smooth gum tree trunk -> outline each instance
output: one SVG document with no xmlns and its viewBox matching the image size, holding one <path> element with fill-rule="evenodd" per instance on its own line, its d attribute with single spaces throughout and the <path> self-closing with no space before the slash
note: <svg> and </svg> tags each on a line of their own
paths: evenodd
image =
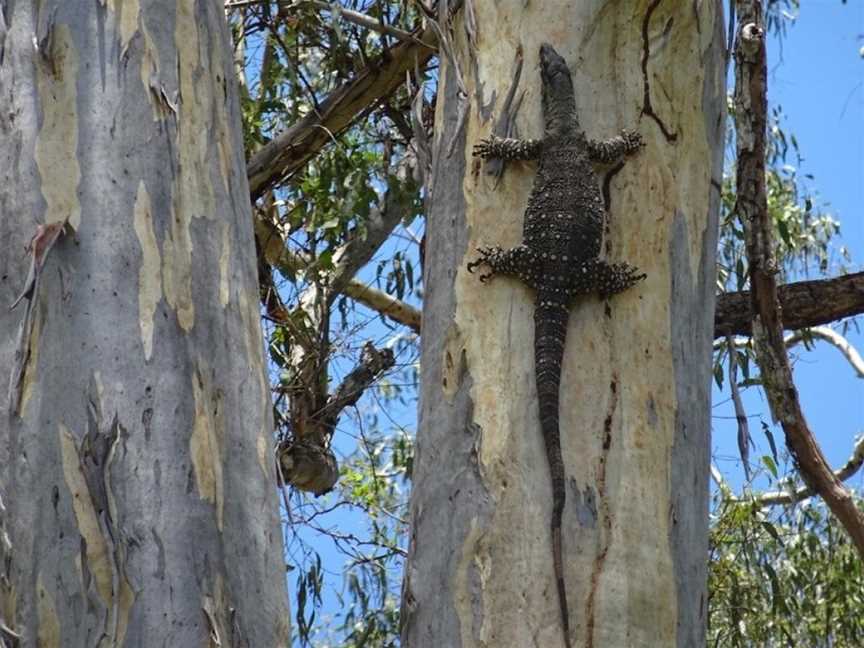
<svg viewBox="0 0 864 648">
<path fill-rule="evenodd" d="M 403 597 L 403 646 L 451 646 L 563 647 L 550 538 L 551 493 L 549 470 L 539 427 L 533 363 L 533 293 L 515 281 L 500 277 L 485 286 L 465 270 L 477 246 L 517 245 L 536 163 L 510 163 L 498 185 L 470 155 L 472 145 L 491 131 L 512 79 L 516 49 L 521 45 L 525 61 L 520 89 L 526 90 L 516 122 L 520 138 L 542 136 L 538 49 L 547 41 L 565 57 L 573 74 L 580 122 L 590 138 L 607 138 L 624 128 L 639 130 L 647 146 L 603 182 L 611 206 L 605 253 L 610 261 L 628 261 L 648 274 L 646 281 L 605 303 L 595 296 L 579 300 L 571 311 L 561 386 L 561 429 L 567 497 L 563 523 L 564 568 L 573 646 L 704 646 L 706 615 L 710 384 L 716 243 L 725 113 L 723 13 L 720 1 L 683 3 L 550 0 L 542 3 L 475 3 L 476 47 L 469 45 L 461 13 L 453 26 L 453 51 L 471 103 L 462 129 L 454 61 L 442 62 L 427 233 L 420 420 L 411 505 L 411 539 Z"/>
<path fill-rule="evenodd" d="M 213 0 L 0 0 L 0 355 L 0 427 L 0 640 L 25 646 L 288 646 L 289 636 L 285 575 L 271 448 L 271 414 L 257 306 L 257 279 L 237 95 L 222 2 Z M 7 308 L 30 286 L 13 311 Z M 31 264 L 38 280 L 27 283 Z"/>
</svg>

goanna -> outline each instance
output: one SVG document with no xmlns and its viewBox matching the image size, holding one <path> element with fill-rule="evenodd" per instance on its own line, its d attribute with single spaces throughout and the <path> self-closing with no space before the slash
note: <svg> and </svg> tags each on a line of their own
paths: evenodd
<svg viewBox="0 0 864 648">
<path fill-rule="evenodd" d="M 576 297 L 593 293 L 605 298 L 628 289 L 646 276 L 627 263 L 609 263 L 599 258 L 606 215 L 595 164 L 611 164 L 642 147 L 641 135 L 624 130 L 619 136 L 603 141 L 590 141 L 578 124 L 572 78 L 565 61 L 549 44 L 540 47 L 543 114 L 546 128 L 542 139 L 521 140 L 496 138 L 483 140 L 474 147 L 474 156 L 512 160 L 538 160 L 538 169 L 525 214 L 522 245 L 506 250 L 497 247 L 479 248 L 480 259 L 468 264 L 469 272 L 481 265 L 490 270 L 479 279 L 485 281 L 496 275 L 510 275 L 518 278 L 536 291 L 535 322 L 535 367 L 541 428 L 551 474 L 552 496 L 551 539 L 562 626 L 567 648 L 571 646 L 569 619 L 562 563 L 561 527 L 565 498 L 565 474 L 559 435 L 559 387 L 569 308 Z"/>
</svg>

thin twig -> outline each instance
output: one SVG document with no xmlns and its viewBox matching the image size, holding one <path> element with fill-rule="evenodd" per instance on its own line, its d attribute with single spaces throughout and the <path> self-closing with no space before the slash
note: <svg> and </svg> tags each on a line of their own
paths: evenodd
<svg viewBox="0 0 864 648">
<path fill-rule="evenodd" d="M 750 446 L 750 433 L 746 414 L 737 381 L 737 353 L 731 334 L 727 339 L 729 362 L 728 372 L 730 388 L 737 422 L 737 442 L 744 469 L 746 481 L 750 480 L 749 452 Z"/>
</svg>

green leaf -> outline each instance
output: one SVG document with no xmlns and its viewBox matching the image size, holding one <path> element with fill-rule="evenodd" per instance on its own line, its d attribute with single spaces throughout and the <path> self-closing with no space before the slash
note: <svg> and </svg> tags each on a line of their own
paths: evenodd
<svg viewBox="0 0 864 648">
<path fill-rule="evenodd" d="M 778 456 L 777 449 L 774 437 L 768 425 L 763 421 L 761 421 L 761 424 L 763 432 L 766 437 L 770 447 L 775 466 L 778 461 Z"/>
<path fill-rule="evenodd" d="M 761 458 L 762 462 L 768 470 L 771 473 L 775 480 L 778 478 L 778 473 L 777 466 L 773 458 L 764 454 Z"/>
</svg>

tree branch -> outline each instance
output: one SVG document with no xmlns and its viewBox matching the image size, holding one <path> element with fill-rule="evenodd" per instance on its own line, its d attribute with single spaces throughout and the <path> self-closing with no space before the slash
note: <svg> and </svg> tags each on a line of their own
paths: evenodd
<svg viewBox="0 0 864 648">
<path fill-rule="evenodd" d="M 409 327 L 416 333 L 420 334 L 421 312 L 417 309 L 380 290 L 371 287 L 356 279 L 351 279 L 344 287 L 344 294 L 354 300 L 381 314 L 390 318 L 399 323 Z"/>
<path fill-rule="evenodd" d="M 391 368 L 395 363 L 395 357 L 392 349 L 386 348 L 377 350 L 371 342 L 366 342 L 362 349 L 360 362 L 345 378 L 332 394 L 323 408 L 314 416 L 322 421 L 332 432 L 335 427 L 338 417 L 342 410 L 355 404 L 363 393 L 381 373 Z"/>
<path fill-rule="evenodd" d="M 818 326 L 787 334 L 784 338 L 784 344 L 788 349 L 806 340 L 815 338 L 820 339 L 832 345 L 840 351 L 860 378 L 864 379 L 864 360 L 853 345 L 841 334 L 825 326 Z M 737 349 L 751 344 L 749 338 L 740 337 L 731 339 L 731 344 Z M 725 345 L 729 345 L 728 337 L 727 340 L 715 340 L 713 348 L 716 352 Z"/>
<path fill-rule="evenodd" d="M 391 94 L 405 82 L 406 73 L 424 65 L 436 52 L 437 40 L 435 29 L 430 24 L 411 33 L 415 40 L 404 41 L 383 53 L 381 57 L 325 98 L 317 112 L 311 112 L 277 136 L 253 155 L 247 165 L 251 199 L 253 203 L 277 183 L 294 173 L 319 152 L 321 148 L 349 127 L 376 102 Z M 451 6 L 451 11 L 458 9 L 461 4 L 458 0 Z"/>
<path fill-rule="evenodd" d="M 347 21 L 380 33 L 389 35 L 399 40 L 413 42 L 423 47 L 435 49 L 435 45 L 426 43 L 416 38 L 415 34 L 387 25 L 372 17 L 332 3 L 316 0 L 301 0 L 290 4 L 290 8 L 303 4 L 309 4 L 317 8 L 329 11 L 336 16 L 340 16 Z"/>
<path fill-rule="evenodd" d="M 778 491 L 765 493 L 757 497 L 756 501 L 760 504 L 767 506 L 771 505 L 792 504 L 812 496 L 817 493 L 812 488 L 804 486 L 793 491 Z M 853 447 L 853 452 L 845 464 L 839 469 L 833 472 L 834 477 L 840 481 L 845 481 L 854 475 L 864 463 L 864 435 L 858 439 Z"/>
<path fill-rule="evenodd" d="M 839 350 L 853 368 L 859 378 L 864 378 L 864 361 L 853 345 L 851 345 L 845 337 L 839 333 L 827 327 L 811 327 L 806 331 L 798 331 L 784 338 L 784 342 L 788 348 L 806 340 L 808 337 L 821 339 L 827 342 Z"/>
<path fill-rule="evenodd" d="M 413 34 L 384 23 L 370 16 L 341 6 L 335 3 L 331 3 L 318 0 L 279 0 L 280 10 L 288 11 L 305 4 L 330 12 L 343 18 L 347 21 L 380 33 L 390 35 L 400 40 L 408 40 L 434 49 L 434 45 L 427 45 L 416 39 Z M 223 3 L 226 10 L 235 9 L 260 4 L 271 0 L 234 0 Z"/>
<path fill-rule="evenodd" d="M 739 21 L 735 51 L 735 89 L 734 93 L 737 161 L 736 170 L 737 212 L 744 231 L 751 278 L 750 308 L 755 349 L 763 384 L 773 417 L 781 424 L 790 450 L 806 485 L 818 493 L 849 534 L 860 554 L 864 558 L 864 513 L 857 508 L 851 494 L 831 470 L 805 419 L 794 383 L 783 338 L 783 326 L 776 282 L 777 262 L 773 255 L 772 224 L 768 215 L 765 182 L 767 111 L 767 73 L 764 20 L 760 0 L 735 0 Z"/>
<path fill-rule="evenodd" d="M 346 285 L 354 276 L 360 268 L 370 261 L 380 247 L 400 222 L 410 215 L 412 197 L 405 192 L 388 188 L 379 207 L 372 210 L 365 222 L 365 234 L 362 238 L 356 235 L 335 251 L 333 256 L 334 268 L 329 281 L 329 296 L 330 304 L 338 294 L 343 292 Z M 395 174 L 399 182 L 403 182 L 412 176 L 416 161 L 412 153 L 408 152 L 397 165 Z"/>
<path fill-rule="evenodd" d="M 794 330 L 826 324 L 848 317 L 864 313 L 864 271 L 829 279 L 804 281 L 787 284 L 778 288 L 778 294 L 782 311 L 783 326 L 787 330 Z M 750 291 L 718 294 L 715 316 L 714 338 L 722 338 L 728 333 L 749 336 L 753 334 L 749 314 Z"/>
</svg>

